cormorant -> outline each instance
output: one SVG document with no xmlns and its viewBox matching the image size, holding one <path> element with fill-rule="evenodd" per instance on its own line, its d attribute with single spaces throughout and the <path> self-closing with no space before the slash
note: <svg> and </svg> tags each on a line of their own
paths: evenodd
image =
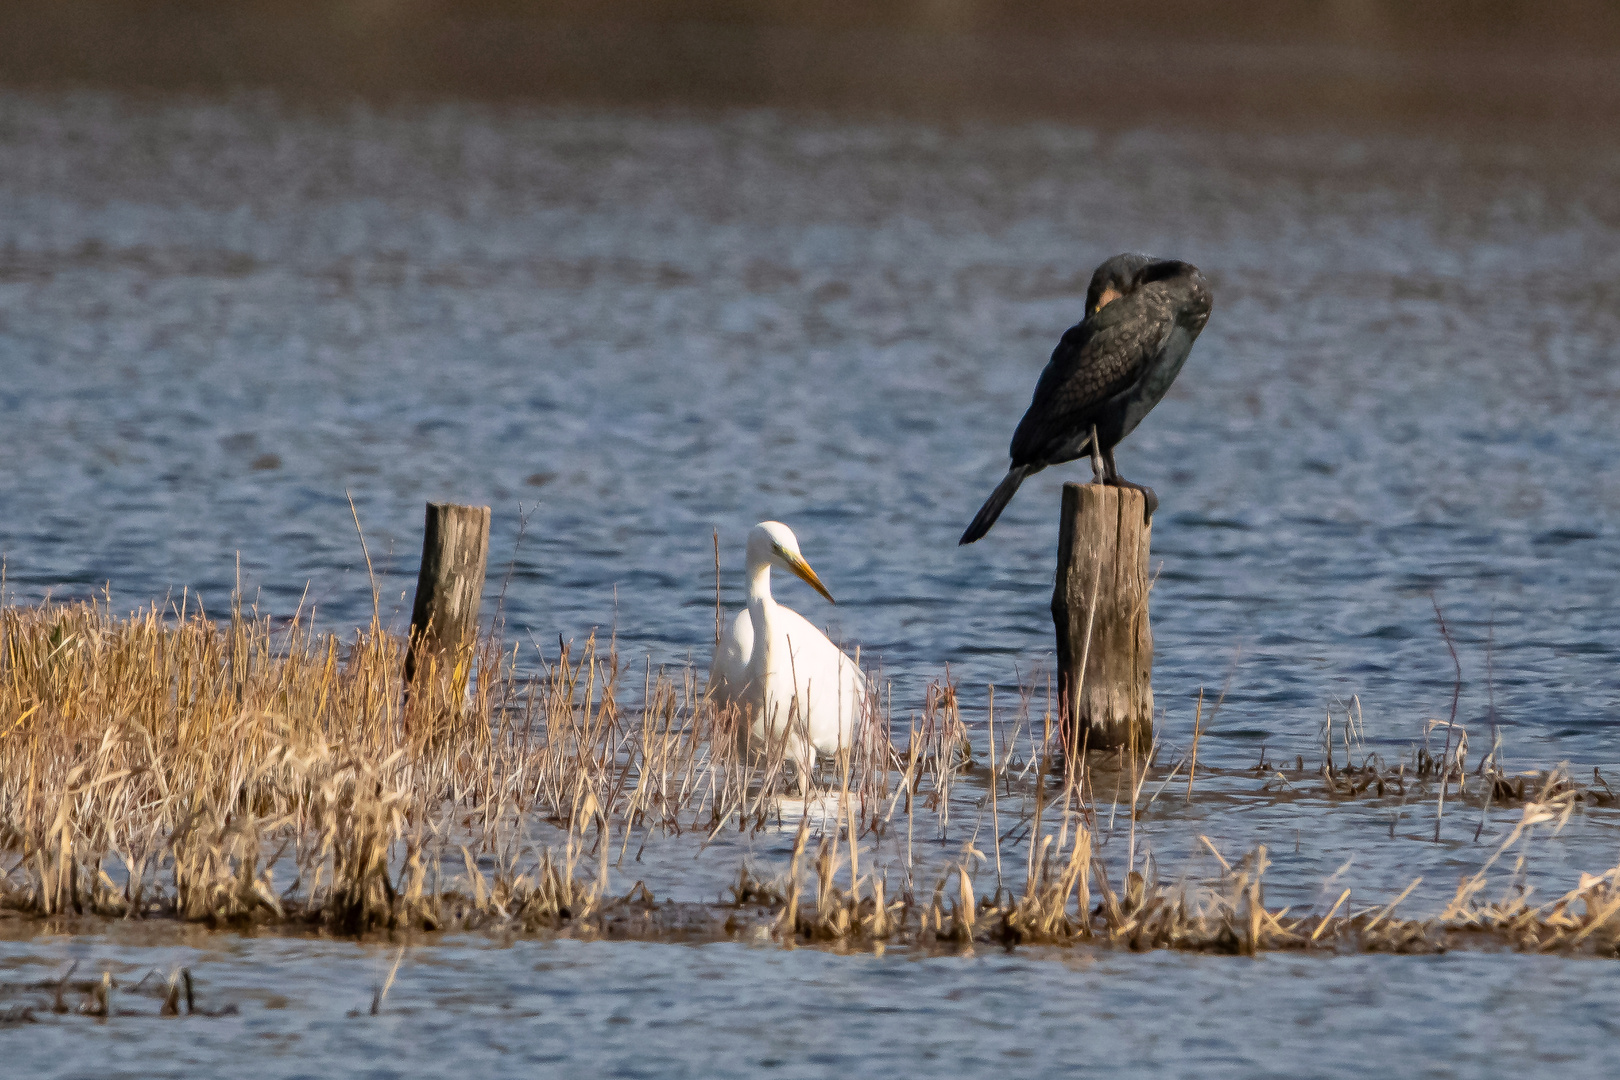
<svg viewBox="0 0 1620 1080">
<path fill-rule="evenodd" d="M 1038 381 L 1031 404 L 1016 429 L 1010 446 L 1011 466 L 958 542 L 973 543 L 989 531 L 1024 479 L 1046 467 L 1071 461 L 1090 451 L 1096 481 L 1144 491 L 1149 517 L 1158 505 L 1153 490 L 1120 478 L 1114 459 L 1114 448 L 1166 394 L 1209 316 L 1212 302 L 1209 286 L 1197 268 L 1184 262 L 1128 253 L 1112 257 L 1096 269 L 1087 292 L 1084 320 L 1065 332 Z"/>
</svg>

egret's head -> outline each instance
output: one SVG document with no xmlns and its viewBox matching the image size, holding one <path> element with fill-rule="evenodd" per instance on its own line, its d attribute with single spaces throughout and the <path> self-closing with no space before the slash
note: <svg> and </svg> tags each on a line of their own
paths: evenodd
<svg viewBox="0 0 1620 1080">
<path fill-rule="evenodd" d="M 1095 270 L 1088 289 L 1084 315 L 1088 319 L 1107 304 L 1128 294 L 1134 286 L 1137 275 L 1145 267 L 1157 261 L 1153 257 L 1136 253 L 1124 253 L 1108 259 Z"/>
<path fill-rule="evenodd" d="M 789 571 L 808 583 L 830 602 L 834 602 L 833 597 L 800 553 L 797 540 L 792 530 L 779 522 L 767 521 L 756 525 L 748 535 L 747 558 L 750 567 L 767 564 Z"/>
</svg>

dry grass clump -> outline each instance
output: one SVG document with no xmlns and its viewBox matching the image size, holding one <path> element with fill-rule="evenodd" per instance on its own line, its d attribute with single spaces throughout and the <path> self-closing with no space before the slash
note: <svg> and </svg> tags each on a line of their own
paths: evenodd
<svg viewBox="0 0 1620 1080">
<path fill-rule="evenodd" d="M 1620 798 L 1595 766 L 1590 784 L 1575 781 L 1565 769 L 1508 772 L 1503 765 L 1500 746 L 1494 746 L 1470 768 L 1468 731 L 1456 720 L 1426 720 L 1421 742 L 1412 745 L 1404 760 L 1390 761 L 1366 748 L 1358 699 L 1353 698 L 1341 717 L 1329 714 L 1322 729 L 1320 761 L 1312 765 L 1300 754 L 1292 764 L 1261 759 L 1253 768 L 1254 774 L 1263 778 L 1262 790 L 1289 791 L 1298 794 L 1320 791 L 1331 800 L 1396 797 L 1438 798 L 1443 791 L 1445 800 L 1473 800 L 1494 805 L 1511 805 L 1542 801 L 1555 794 L 1571 793 L 1577 801 L 1595 806 L 1620 806 Z"/>
<path fill-rule="evenodd" d="M 269 622 L 236 614 L 223 624 L 182 608 L 170 617 L 153 608 L 119 620 L 104 605 L 88 604 L 0 609 L 0 847 L 11 856 L 2 879 L 7 905 L 44 915 L 73 911 L 123 915 L 165 912 L 184 918 L 226 921 L 299 917 L 353 930 L 409 916 L 424 894 L 422 850 L 445 803 L 479 795 L 495 780 L 483 766 L 492 733 L 478 718 L 490 715 L 514 688 L 500 661 L 462 667 L 404 704 L 398 687 L 404 642 L 372 626 L 347 645 L 298 623 L 274 632 Z M 391 850 L 404 844 L 404 874 L 391 873 Z M 275 873 L 291 873 L 291 885 L 277 888 Z"/>
<path fill-rule="evenodd" d="M 1159 948 L 1252 955 L 1269 950 L 1423 953 L 1473 945 L 1620 956 L 1620 865 L 1599 875 L 1582 875 L 1578 887 L 1544 904 L 1531 903 L 1531 889 L 1516 869 L 1499 900 L 1482 900 L 1494 867 L 1516 844 L 1528 847 L 1537 826 L 1561 829 L 1588 792 L 1553 769 L 1522 804 L 1520 818 L 1476 873 L 1460 882 L 1452 901 L 1433 919 L 1403 919 L 1395 913 L 1421 882 L 1419 877 L 1392 898 L 1357 909 L 1346 887 L 1326 911 L 1267 908 L 1263 880 L 1270 863 L 1265 845 L 1230 863 L 1206 837 L 1199 837 L 1222 868 L 1216 880 L 1201 880 L 1190 874 L 1173 881 L 1151 880 L 1132 868 L 1117 892 L 1092 840 L 1099 826 L 1085 792 L 1092 777 L 1071 762 L 1051 801 L 1044 797 L 1049 760 L 1036 773 L 1033 814 L 1039 842 L 1028 846 L 1025 885 L 1017 895 L 999 885 L 988 894 L 975 885 L 975 869 L 987 860 L 968 843 L 965 858 L 939 875 L 930 899 L 920 902 L 907 890 L 900 899 L 886 901 L 886 882 L 876 871 L 843 890 L 833 884 L 841 859 L 836 839 L 823 839 L 815 865 L 815 903 L 801 906 L 800 868 L 806 835 L 802 825 L 788 874 L 778 881 L 737 891 L 739 904 L 750 898 L 776 907 L 779 932 L 792 941 L 938 946 L 1096 943 L 1138 950 Z M 1146 770 L 1135 764 L 1119 780 L 1129 796 L 1133 831 Z M 1053 812 L 1055 831 L 1040 825 L 1044 812 Z"/>
<path fill-rule="evenodd" d="M 74 978 L 81 965 L 75 960 L 60 977 L 28 983 L 0 983 L 0 1003 L 21 999 L 0 1009 L 0 1027 L 39 1022 L 36 1013 L 73 1014 L 104 1019 L 116 1016 L 154 1015 L 143 1010 L 126 1007 L 124 1003 L 133 999 L 145 999 L 155 1003 L 158 1017 L 200 1016 L 216 1018 L 237 1015 L 237 1006 L 229 1003 L 212 1009 L 199 1004 L 196 987 L 190 970 L 182 967 L 173 968 L 166 977 L 152 969 L 136 982 L 127 986 L 107 969 L 97 978 Z"/>
<path fill-rule="evenodd" d="M 238 613 L 218 624 L 197 611 L 148 609 L 121 620 L 100 604 L 0 609 L 0 846 L 10 857 L 1 881 L 6 905 L 33 913 L 165 914 L 208 921 L 299 920 L 351 931 L 403 922 L 434 926 L 441 920 L 443 856 L 512 844 L 514 818 L 531 811 L 588 820 L 624 774 L 600 761 L 596 745 L 621 725 L 597 659 L 571 666 L 565 656 L 540 683 L 519 684 L 509 655 L 489 644 L 423 679 L 407 700 L 399 683 L 406 642 L 373 624 L 347 644 L 297 621 L 281 628 Z M 484 872 L 470 872 L 465 885 L 476 906 L 505 905 L 542 914 L 579 906 L 577 836 L 558 855 L 543 852 L 531 874 L 502 874 L 511 864 L 498 858 L 493 890 L 486 893 Z M 548 712 L 569 722 L 536 724 Z"/>
<path fill-rule="evenodd" d="M 1068 944 L 1084 941 L 1136 950 L 1162 949 L 1253 955 L 1273 950 L 1429 953 L 1479 945 L 1528 951 L 1620 956 L 1620 865 L 1599 875 L 1582 875 L 1578 887 L 1545 904 L 1532 904 L 1523 880 L 1512 880 L 1500 900 L 1481 900 L 1493 864 L 1536 825 L 1565 821 L 1574 800 L 1567 792 L 1553 801 L 1527 804 L 1517 825 L 1476 874 L 1462 881 L 1444 911 L 1432 919 L 1400 919 L 1394 913 L 1421 881 L 1420 877 L 1391 899 L 1354 911 L 1345 905 L 1352 892 L 1346 888 L 1326 912 L 1294 912 L 1265 906 L 1263 880 L 1270 862 L 1263 844 L 1232 864 L 1219 856 L 1223 873 L 1214 881 L 1151 882 L 1132 870 L 1121 894 L 1112 890 L 1102 861 L 1091 857 L 1089 832 L 1079 829 L 1065 857 L 1052 860 L 1020 897 L 976 893 L 966 863 L 942 875 L 928 904 L 906 899 L 885 904 L 882 880 L 872 880 L 867 896 L 828 887 L 826 841 L 817 867 L 818 889 L 814 908 L 796 910 L 798 850 L 788 878 L 755 897 L 774 901 L 782 912 L 778 925 L 798 940 L 856 944 L 965 945 Z"/>
<path fill-rule="evenodd" d="M 1539 826 L 1559 827 L 1589 793 L 1559 771 L 1498 796 L 1508 779 L 1482 766 L 1473 799 L 1519 802 L 1521 821 L 1439 917 L 1417 922 L 1394 916 L 1406 895 L 1356 910 L 1347 889 L 1327 911 L 1272 910 L 1264 903 L 1265 847 L 1229 862 L 1206 840 L 1222 869 L 1218 877 L 1164 880 L 1138 840 L 1138 820 L 1182 768 L 1153 771 L 1154 749 L 1098 764 L 1060 752 L 1061 732 L 1024 702 L 1011 721 L 990 721 L 988 761 L 976 761 L 950 684 L 934 685 L 901 732 L 870 702 L 851 751 L 823 769 L 809 797 L 800 797 L 781 745 L 750 753 L 738 746 L 739 715 L 712 707 L 694 670 L 629 672 L 593 639 L 522 670 L 519 650 L 490 639 L 430 670 L 406 696 L 400 683 L 406 642 L 373 622 L 345 640 L 296 618 L 279 625 L 237 609 L 218 622 L 184 603 L 116 617 L 105 602 L 0 608 L 0 908 L 28 916 L 167 917 L 216 924 L 315 926 L 338 932 L 485 926 L 636 936 L 752 934 L 778 940 L 860 947 L 1092 942 L 1116 946 L 1252 953 L 1270 949 L 1420 951 L 1471 943 L 1613 953 L 1620 938 L 1620 868 L 1587 878 L 1559 899 L 1535 906 L 1520 875 L 1497 900 L 1483 899 L 1497 860 Z M 732 888 L 733 906 L 656 903 L 646 883 L 617 895 L 612 878 L 651 844 L 685 841 L 696 854 L 723 835 L 779 829 L 799 813 L 788 867 L 774 878 L 745 863 Z M 1414 781 L 1465 796 L 1464 742 L 1447 748 L 1432 780 L 1419 764 Z M 960 845 L 955 859 L 915 860 L 919 843 Z M 1320 775 L 1338 788 L 1354 771 L 1326 764 Z M 623 702 L 625 683 L 640 678 L 637 704 Z M 1362 775 L 1386 775 L 1363 755 Z"/>
<path fill-rule="evenodd" d="M 494 919 L 541 927 L 579 918 L 603 903 L 611 866 L 655 836 L 763 828 L 773 820 L 789 776 L 781 753 L 740 753 L 736 718 L 709 707 L 694 671 L 644 673 L 640 706 L 625 709 L 617 700 L 625 677 L 615 653 L 588 641 L 577 655 L 565 647 L 535 675 L 519 677 L 517 651 L 490 640 L 420 677 L 408 696 L 400 685 L 406 641 L 373 623 L 345 641 L 296 618 L 281 627 L 238 610 L 218 622 L 183 603 L 117 617 L 104 602 L 0 608 L 0 905 L 31 914 L 163 915 L 213 922 L 291 921 L 355 932 L 374 927 L 468 925 Z M 884 724 L 867 724 L 845 766 L 844 789 L 853 820 L 873 823 L 882 812 L 895 753 Z"/>
</svg>

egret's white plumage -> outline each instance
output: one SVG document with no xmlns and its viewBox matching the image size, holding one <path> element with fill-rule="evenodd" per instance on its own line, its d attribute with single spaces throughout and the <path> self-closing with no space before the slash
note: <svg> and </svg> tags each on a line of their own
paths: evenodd
<svg viewBox="0 0 1620 1080">
<path fill-rule="evenodd" d="M 865 704 L 866 682 L 857 665 L 804 617 L 772 599 L 769 571 L 774 565 L 799 576 L 832 602 L 832 597 L 800 553 L 795 535 L 785 524 L 763 521 L 750 532 L 747 545 L 748 607 L 738 614 L 719 644 L 711 671 L 711 689 L 720 704 L 737 704 L 748 722 L 747 739 L 756 747 L 786 737 L 787 755 L 806 770 L 813 768 L 817 753 L 833 755 L 850 745 L 855 720 Z"/>
</svg>

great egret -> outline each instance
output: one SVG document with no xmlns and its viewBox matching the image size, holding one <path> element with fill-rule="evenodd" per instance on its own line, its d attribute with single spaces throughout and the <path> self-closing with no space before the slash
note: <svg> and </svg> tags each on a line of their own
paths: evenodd
<svg viewBox="0 0 1620 1080">
<path fill-rule="evenodd" d="M 747 723 L 746 738 L 756 747 L 784 738 L 786 753 L 799 769 L 802 787 L 819 754 L 833 756 L 850 746 L 855 720 L 866 702 L 866 681 L 856 664 L 805 618 L 773 599 L 769 576 L 774 565 L 797 575 L 832 603 L 834 599 L 801 554 L 793 531 L 781 523 L 767 520 L 751 529 L 747 543 L 748 605 L 734 620 L 718 646 L 711 671 L 710 687 L 720 705 L 738 705 Z"/>
<path fill-rule="evenodd" d="M 981 508 L 958 543 L 970 544 L 986 534 L 1025 478 L 1048 466 L 1073 460 L 1089 450 L 1097 482 L 1143 490 L 1149 516 L 1158 504 L 1152 491 L 1119 477 L 1113 449 L 1165 395 L 1210 315 L 1212 300 L 1208 284 L 1195 266 L 1182 262 L 1124 253 L 1108 260 L 1095 270 L 1088 292 L 1083 321 L 1066 331 L 1041 374 L 1030 405 L 1012 437 L 1010 470 Z"/>
</svg>

